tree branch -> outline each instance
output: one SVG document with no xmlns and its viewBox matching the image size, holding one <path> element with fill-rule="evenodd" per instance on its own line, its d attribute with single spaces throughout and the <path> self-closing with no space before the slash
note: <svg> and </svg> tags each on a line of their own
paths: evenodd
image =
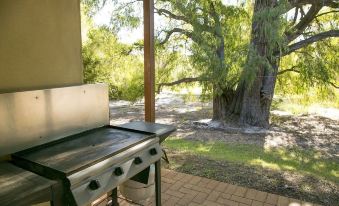
<svg viewBox="0 0 339 206">
<path fill-rule="evenodd" d="M 161 92 L 161 88 L 165 86 L 172 86 L 184 83 L 188 83 L 197 82 L 208 81 L 208 79 L 207 78 L 197 77 L 192 77 L 194 78 L 188 77 L 189 78 L 184 78 L 179 80 L 167 83 L 162 83 L 158 84 L 157 94 Z"/>
<path fill-rule="evenodd" d="M 300 35 L 303 33 L 303 32 L 307 27 L 314 19 L 315 17 L 321 9 L 323 7 L 316 5 L 312 5 L 311 7 L 305 16 L 290 30 L 286 32 L 286 38 L 288 42 L 290 42 L 294 40 Z"/>
<path fill-rule="evenodd" d="M 296 66 L 291 67 L 293 68 L 283 70 L 277 73 L 277 75 L 281 75 L 285 73 L 290 72 L 301 73 L 300 71 L 296 69 Z M 328 81 L 329 82 L 325 82 L 327 83 L 336 89 L 339 89 L 339 86 L 332 82 Z"/>
<path fill-rule="evenodd" d="M 164 40 L 159 43 L 159 45 L 162 45 L 166 43 L 174 33 L 180 33 L 188 37 L 189 39 L 190 37 L 193 41 L 194 38 L 192 32 L 179 28 L 174 28 L 174 29 L 167 31 L 166 32 L 166 36 Z"/>
<path fill-rule="evenodd" d="M 159 15 L 163 15 L 170 18 L 177 20 L 179 20 L 183 21 L 187 23 L 189 23 L 189 19 L 188 18 L 184 16 L 180 16 L 173 13 L 165 9 L 156 9 L 156 10 Z"/>
<path fill-rule="evenodd" d="M 291 25 L 294 25 L 296 23 L 299 11 L 299 7 L 296 7 L 295 10 L 294 17 Z M 301 8 L 301 10 L 302 10 L 302 9 Z"/>
<path fill-rule="evenodd" d="M 325 6 L 333 8 L 338 8 L 339 6 L 339 2 L 335 0 L 289 0 L 289 3 L 294 7 L 299 6 L 303 6 L 307 4 L 313 4 L 311 5 L 318 4 L 324 6 Z"/>
<path fill-rule="evenodd" d="M 339 10 L 333 10 L 319 14 L 316 16 L 314 17 L 317 18 L 319 17 L 327 14 L 339 12 Z"/>
<path fill-rule="evenodd" d="M 204 31 L 209 32 L 213 34 L 215 34 L 214 28 L 208 25 L 208 21 L 207 23 L 206 19 L 207 18 L 201 17 L 204 18 L 204 23 L 202 24 L 194 18 L 190 17 L 177 15 L 168 10 L 164 9 L 156 9 L 158 14 L 161 15 L 165 16 L 169 18 L 185 22 L 185 23 L 189 24 L 194 27 L 194 25 L 199 25 L 198 28 Z"/>
<path fill-rule="evenodd" d="M 315 35 L 311 37 L 293 44 L 288 46 L 288 50 L 281 55 L 284 56 L 285 56 L 295 51 L 311 44 L 315 42 L 317 42 L 328 38 L 335 37 L 339 37 L 339 30 L 332 30 L 324 32 Z"/>
<path fill-rule="evenodd" d="M 339 89 L 339 86 L 335 84 L 332 82 L 328 82 L 330 85 L 337 89 Z"/>
<path fill-rule="evenodd" d="M 318 14 L 321 9 L 326 6 L 326 7 L 335 8 L 333 9 L 339 8 L 339 2 L 336 0 L 289 0 L 289 2 L 292 6 L 292 8 L 296 7 L 297 8 L 299 7 L 301 12 L 303 12 L 302 7 L 303 6 L 307 4 L 310 4 L 311 6 L 306 15 L 302 16 L 302 17 L 298 23 L 291 29 L 290 30 L 285 32 L 286 38 L 288 42 L 292 42 L 294 40 L 303 33 L 305 29 L 309 26 L 312 21 L 318 17 L 333 12 L 326 12 L 322 14 Z"/>
<path fill-rule="evenodd" d="M 300 71 L 296 69 L 296 66 L 291 67 L 293 68 L 283 70 L 278 72 L 277 75 L 281 75 L 287 72 L 293 72 L 300 73 Z"/>
</svg>

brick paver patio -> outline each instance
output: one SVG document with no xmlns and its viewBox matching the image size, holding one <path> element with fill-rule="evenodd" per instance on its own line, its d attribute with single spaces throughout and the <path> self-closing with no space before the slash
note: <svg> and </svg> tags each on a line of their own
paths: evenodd
<svg viewBox="0 0 339 206">
<path fill-rule="evenodd" d="M 243 187 L 229 184 L 209 179 L 168 170 L 164 169 L 162 171 L 162 206 L 172 206 L 176 205 L 181 206 L 224 206 L 222 205 L 231 206 L 308 206 L 318 206 L 318 205 L 286 197 Z M 122 197 L 119 201 L 121 206 L 130 206 L 139 205 L 126 202 Z M 150 200 L 145 205 L 154 205 L 154 200 Z"/>
</svg>

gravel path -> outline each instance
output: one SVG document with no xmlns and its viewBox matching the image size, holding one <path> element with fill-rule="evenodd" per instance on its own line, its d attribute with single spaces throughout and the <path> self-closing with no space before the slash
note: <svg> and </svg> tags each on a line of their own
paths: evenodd
<svg viewBox="0 0 339 206">
<path fill-rule="evenodd" d="M 210 103 L 192 102 L 194 103 L 185 103 L 181 96 L 173 93 L 165 93 L 158 96 L 156 102 L 156 118 L 158 123 L 171 124 L 177 126 L 177 131 L 174 136 L 191 140 L 212 141 L 218 140 L 228 143 L 253 144 L 267 148 L 278 147 L 299 147 L 305 149 L 313 149 L 330 158 L 339 158 L 339 122 L 335 115 L 333 119 L 326 117 L 311 115 L 294 116 L 280 111 L 273 111 L 271 128 L 267 130 L 263 130 L 259 128 L 240 128 L 233 125 L 221 124 L 210 121 L 212 114 L 212 107 Z M 122 101 L 113 101 L 110 103 L 111 119 L 111 124 L 117 125 L 132 121 L 143 120 L 144 113 L 142 102 L 133 103 Z M 332 108 L 332 113 L 339 111 Z"/>
</svg>

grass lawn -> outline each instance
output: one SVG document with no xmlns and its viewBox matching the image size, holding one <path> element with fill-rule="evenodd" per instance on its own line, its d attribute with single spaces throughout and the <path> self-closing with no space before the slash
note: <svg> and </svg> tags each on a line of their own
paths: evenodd
<svg viewBox="0 0 339 206">
<path fill-rule="evenodd" d="M 222 181 L 256 189 L 283 195 L 324 205 L 335 205 L 334 203 L 339 201 L 339 197 L 337 196 L 339 181 L 339 165 L 337 159 L 327 159 L 317 152 L 310 150 L 305 150 L 297 148 L 283 149 L 265 149 L 257 145 L 241 144 L 234 144 L 215 141 L 207 142 L 189 140 L 174 138 L 169 138 L 163 143 L 169 154 L 171 163 L 168 167 L 175 170 Z"/>
<path fill-rule="evenodd" d="M 314 151 L 297 149 L 298 148 L 287 149 L 265 149 L 255 145 L 237 144 L 228 144 L 220 142 L 207 142 L 193 141 L 181 139 L 173 139 L 169 138 L 165 143 L 165 147 L 194 155 L 202 155 L 215 160 L 223 160 L 248 164 L 276 170 L 291 170 L 309 174 L 339 183 L 339 163 L 331 160 L 322 159 L 321 154 Z"/>
</svg>

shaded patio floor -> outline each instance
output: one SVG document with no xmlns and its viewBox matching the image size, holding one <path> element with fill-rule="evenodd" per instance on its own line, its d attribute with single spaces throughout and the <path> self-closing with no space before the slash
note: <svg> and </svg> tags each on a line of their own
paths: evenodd
<svg viewBox="0 0 339 206">
<path fill-rule="evenodd" d="M 271 206 L 317 206 L 319 205 L 290 198 L 256 190 L 229 184 L 209 179 L 177 172 L 170 170 L 162 169 L 162 206 L 169 206 L 175 205 L 182 206 L 197 206 L 201 205 L 210 206 Z M 134 206 L 140 204 L 134 204 L 126 201 L 120 196 L 119 201 L 121 206 Z M 153 198 L 144 205 L 155 205 Z"/>
</svg>

